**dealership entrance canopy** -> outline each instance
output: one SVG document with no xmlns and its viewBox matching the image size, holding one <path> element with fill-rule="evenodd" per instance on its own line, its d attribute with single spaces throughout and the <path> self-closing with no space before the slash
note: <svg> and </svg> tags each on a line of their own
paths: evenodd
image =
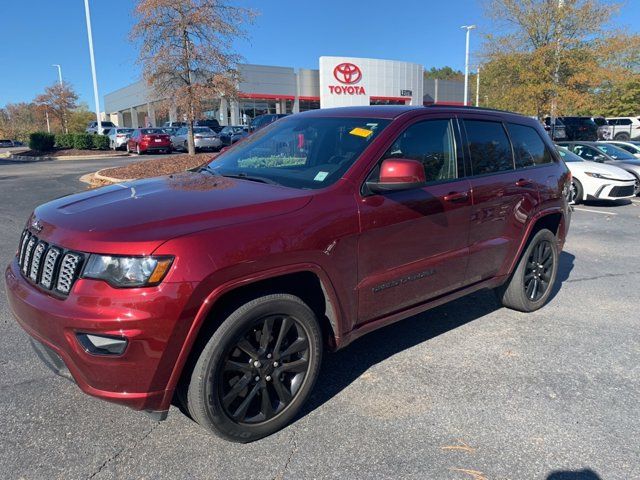
<svg viewBox="0 0 640 480">
<path fill-rule="evenodd" d="M 423 66 L 406 62 L 375 59 L 324 56 L 319 58 L 319 70 L 240 64 L 241 77 L 238 99 L 214 98 L 209 100 L 205 117 L 217 119 L 222 125 L 234 125 L 247 124 L 256 116 L 269 113 L 295 113 L 313 109 L 345 106 L 384 105 L 462 104 L 464 93 L 463 82 L 425 79 Z M 153 93 L 143 80 L 106 95 L 104 101 L 105 111 L 117 125 L 130 127 L 155 126 L 165 122 L 181 120 L 179 113 L 164 99 L 154 98 Z"/>
</svg>

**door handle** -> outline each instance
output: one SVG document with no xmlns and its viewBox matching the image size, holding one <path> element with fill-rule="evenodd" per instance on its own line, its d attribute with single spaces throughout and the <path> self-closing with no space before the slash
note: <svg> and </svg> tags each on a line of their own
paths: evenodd
<svg viewBox="0 0 640 480">
<path fill-rule="evenodd" d="M 443 197 L 444 201 L 451 202 L 463 201 L 468 199 L 469 197 L 469 193 L 467 192 L 450 192 L 450 193 L 446 195 Z"/>
<path fill-rule="evenodd" d="M 519 187 L 524 187 L 531 186 L 533 183 L 534 182 L 530 179 L 518 179 L 520 180 L 516 181 L 515 185 Z"/>
</svg>

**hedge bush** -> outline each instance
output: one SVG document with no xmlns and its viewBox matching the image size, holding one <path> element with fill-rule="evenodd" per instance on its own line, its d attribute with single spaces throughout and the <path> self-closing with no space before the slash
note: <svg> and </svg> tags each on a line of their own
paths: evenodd
<svg viewBox="0 0 640 480">
<path fill-rule="evenodd" d="M 29 148 L 32 150 L 47 152 L 53 150 L 55 142 L 55 136 L 52 134 L 44 132 L 34 132 L 29 135 Z"/>
<path fill-rule="evenodd" d="M 93 135 L 86 133 L 78 133 L 73 135 L 73 148 L 80 150 L 88 150 L 93 148 Z"/>
<path fill-rule="evenodd" d="M 97 149 L 98 150 L 108 150 L 110 146 L 109 143 L 109 137 L 105 135 L 99 135 L 95 134 L 97 135 L 93 135 L 92 142 L 93 140 L 93 148 Z"/>
<path fill-rule="evenodd" d="M 69 149 L 74 147 L 74 134 L 55 134 L 55 146 L 60 149 Z"/>
</svg>

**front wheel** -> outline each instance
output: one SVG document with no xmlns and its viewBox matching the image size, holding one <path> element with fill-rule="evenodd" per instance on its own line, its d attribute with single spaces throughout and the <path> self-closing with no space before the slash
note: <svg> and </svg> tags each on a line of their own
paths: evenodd
<svg viewBox="0 0 640 480">
<path fill-rule="evenodd" d="M 547 229 L 542 229 L 536 233 L 527 246 L 514 272 L 506 283 L 496 289 L 496 293 L 502 304 L 506 307 L 523 312 L 531 312 L 543 307 L 550 295 L 557 275 L 559 252 L 558 254 L 557 240 L 554 234 Z"/>
<path fill-rule="evenodd" d="M 319 372 L 322 353 L 322 335 L 314 312 L 299 298 L 288 294 L 273 294 L 254 299 L 235 310 L 214 333 L 202 351 L 193 369 L 187 391 L 187 408 L 194 420 L 217 435 L 228 440 L 245 443 L 267 436 L 281 429 L 293 419 L 309 396 Z"/>
<path fill-rule="evenodd" d="M 582 202 L 584 194 L 583 192 L 583 188 L 580 182 L 576 178 L 572 178 L 572 182 L 570 186 L 570 203 L 574 204 L 578 204 Z"/>
</svg>

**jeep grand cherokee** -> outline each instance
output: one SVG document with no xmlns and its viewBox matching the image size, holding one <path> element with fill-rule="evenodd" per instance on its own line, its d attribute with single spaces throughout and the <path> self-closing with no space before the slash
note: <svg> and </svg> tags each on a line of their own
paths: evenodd
<svg viewBox="0 0 640 480">
<path fill-rule="evenodd" d="M 250 136 L 202 168 L 176 175 L 124 183 L 57 199 L 36 208 L 27 223 L 5 277 L 10 306 L 43 360 L 60 373 L 68 374 L 84 392 L 165 418 L 172 401 L 179 401 L 197 422 L 225 439 L 244 442 L 266 436 L 290 423 L 310 394 L 320 367 L 323 348 L 339 349 L 372 330 L 481 289 L 493 289 L 504 306 L 528 313 L 545 305 L 551 293 L 570 220 L 567 198 L 571 175 L 538 122 L 516 114 L 472 108 L 390 106 L 315 110 L 284 118 Z"/>
</svg>

